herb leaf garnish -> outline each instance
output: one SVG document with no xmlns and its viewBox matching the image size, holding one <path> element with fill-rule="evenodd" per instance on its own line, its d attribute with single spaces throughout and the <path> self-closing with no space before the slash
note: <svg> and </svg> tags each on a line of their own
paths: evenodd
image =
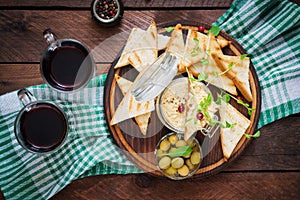
<svg viewBox="0 0 300 200">
<path fill-rule="evenodd" d="M 209 60 L 207 59 L 202 59 L 201 62 L 202 65 L 208 65 L 209 64 Z"/>
<path fill-rule="evenodd" d="M 173 151 L 172 151 L 168 153 L 162 155 L 164 156 L 169 156 L 173 157 L 182 156 L 187 156 L 192 152 L 192 148 L 189 146 L 182 146 L 178 148 Z"/>
<path fill-rule="evenodd" d="M 233 62 L 230 62 L 228 65 L 226 70 L 220 73 L 219 72 L 219 76 L 220 76 L 226 73 L 230 70 L 231 70 L 233 66 Z"/>
<path fill-rule="evenodd" d="M 176 28 L 172 27 L 166 27 L 165 30 L 167 32 L 171 32 Z"/>
<path fill-rule="evenodd" d="M 202 73 L 200 72 L 198 76 L 198 81 L 204 81 L 208 78 L 208 74 Z"/>
<path fill-rule="evenodd" d="M 210 30 L 208 32 L 212 33 L 214 36 L 217 36 L 219 33 L 221 29 L 219 28 L 221 27 L 216 26 L 212 26 Z"/>
<path fill-rule="evenodd" d="M 260 131 L 257 131 L 256 133 L 252 135 L 248 134 L 244 134 L 247 139 L 250 139 L 252 136 L 252 138 L 256 138 L 260 137 Z"/>
<path fill-rule="evenodd" d="M 227 103 L 229 103 L 230 99 L 230 95 L 226 93 L 223 95 L 219 95 L 217 100 L 216 103 L 217 105 L 221 105 L 221 100 Z"/>
<path fill-rule="evenodd" d="M 216 104 L 221 105 L 221 100 L 222 100 L 227 103 L 231 100 L 229 99 L 232 98 L 239 104 L 243 106 L 247 109 L 248 113 L 248 114 L 250 117 L 255 109 L 256 111 L 256 108 L 250 108 L 250 106 L 247 102 L 246 104 L 243 100 L 238 99 L 235 97 L 227 93 L 223 94 L 225 95 L 219 95 L 217 100 L 216 103 Z"/>
<path fill-rule="evenodd" d="M 242 54 L 240 57 L 241 61 L 242 60 L 248 56 L 248 54 Z"/>
<path fill-rule="evenodd" d="M 199 44 L 199 39 L 197 38 L 193 38 L 193 39 L 195 43 L 195 44 Z"/>
<path fill-rule="evenodd" d="M 196 48 L 195 46 L 191 52 L 191 56 L 194 57 L 198 55 L 201 51 L 200 47 L 198 46 L 196 46 Z"/>
<path fill-rule="evenodd" d="M 237 103 L 244 106 L 246 109 L 247 107 L 248 113 L 251 117 L 253 110 L 254 112 L 255 108 L 249 108 L 249 104 L 244 102 L 244 101 L 236 99 Z"/>
</svg>

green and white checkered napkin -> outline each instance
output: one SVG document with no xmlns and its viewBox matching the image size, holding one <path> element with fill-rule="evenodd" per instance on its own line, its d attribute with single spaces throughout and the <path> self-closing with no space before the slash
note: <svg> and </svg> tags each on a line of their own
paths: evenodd
<svg viewBox="0 0 300 200">
<path fill-rule="evenodd" d="M 7 199 L 47 199 L 64 188 L 67 184 L 76 179 L 87 176 L 101 174 L 116 174 L 141 173 L 124 155 L 114 143 L 109 131 L 104 117 L 103 98 L 103 86 L 107 75 L 102 75 L 93 79 L 83 91 L 69 95 L 54 92 L 45 85 L 32 86 L 28 88 L 38 99 L 46 99 L 54 101 L 62 107 L 68 115 L 70 131 L 64 146 L 54 153 L 46 156 L 37 156 L 26 151 L 18 144 L 13 131 L 13 123 L 18 112 L 22 107 L 15 92 L 0 96 L 0 183 L 1 189 Z M 239 42 L 248 53 L 257 71 L 262 91 L 262 109 L 259 127 L 278 119 L 300 111 L 300 13 L 300 7 L 285 0 L 281 1 L 268 0 L 254 1 L 244 1 L 238 0 L 233 2 L 231 8 L 222 16 L 215 23 Z"/>
</svg>

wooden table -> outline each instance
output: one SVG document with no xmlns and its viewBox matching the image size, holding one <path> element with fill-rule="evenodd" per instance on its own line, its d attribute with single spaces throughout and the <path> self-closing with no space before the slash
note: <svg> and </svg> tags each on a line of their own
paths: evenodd
<svg viewBox="0 0 300 200">
<path fill-rule="evenodd" d="M 147 174 L 133 175 L 104 175 L 85 178 L 73 182 L 51 199 L 155 199 L 159 198 L 190 199 L 300 199 L 300 154 L 299 150 L 300 138 L 300 115 L 297 114 L 277 121 L 262 128 L 260 138 L 254 140 L 237 160 L 219 174 L 204 179 L 189 181 L 174 181 L 153 177 Z M 91 19 L 90 8 L 90 1 L 75 0 L 71 1 L 63 0 L 34 0 L 28 1 L 14 0 L 1 0 L 0 6 L 0 94 L 19 89 L 23 87 L 43 83 L 39 70 L 39 63 L 41 52 L 46 46 L 42 34 L 43 30 L 49 27 L 61 38 L 73 38 L 81 41 L 87 45 L 89 49 L 93 49 L 107 38 L 113 35 L 128 31 L 135 27 L 146 29 L 152 19 L 159 23 L 183 19 L 190 19 L 201 22 L 212 23 L 230 7 L 231 0 L 192 1 L 184 0 L 171 1 L 163 0 L 123 0 L 125 7 L 124 17 L 120 25 L 109 28 L 100 27 L 96 22 Z M 116 52 L 108 48 L 105 59 L 99 55 L 94 55 L 97 63 L 97 74 L 107 73 Z M 295 1 L 299 6 L 300 0 Z M 117 45 L 114 49 L 122 48 Z M 1 194 L 0 199 L 5 199 Z"/>
</svg>

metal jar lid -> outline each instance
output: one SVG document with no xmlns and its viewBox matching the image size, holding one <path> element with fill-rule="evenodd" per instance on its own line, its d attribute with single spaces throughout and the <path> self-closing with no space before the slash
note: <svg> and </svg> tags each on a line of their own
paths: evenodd
<svg viewBox="0 0 300 200">
<path fill-rule="evenodd" d="M 178 71 L 178 64 L 180 59 L 178 57 L 167 52 L 165 52 L 151 65 L 143 70 L 136 78 L 133 84 L 132 90 L 131 92 L 137 101 L 143 102 L 154 99 L 157 96 L 169 85 L 172 80 L 176 75 Z"/>
<path fill-rule="evenodd" d="M 91 13 L 93 18 L 103 25 L 113 25 L 119 22 L 122 18 L 124 12 L 124 8 L 123 4 L 121 0 L 94 0 L 91 5 Z"/>
</svg>

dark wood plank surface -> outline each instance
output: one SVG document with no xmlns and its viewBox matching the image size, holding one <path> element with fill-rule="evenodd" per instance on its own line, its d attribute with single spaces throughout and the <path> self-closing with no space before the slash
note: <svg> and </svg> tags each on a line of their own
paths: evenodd
<svg viewBox="0 0 300 200">
<path fill-rule="evenodd" d="M 207 8 L 207 7 L 211 8 L 230 7 L 232 0 L 225 0 L 227 1 L 219 0 L 200 0 L 202 1 L 196 0 L 175 0 L 177 1 L 169 0 L 139 0 L 135 1 L 129 0 L 122 0 L 125 8 L 144 8 L 142 9 L 149 8 L 180 8 L 184 7 L 189 8 Z M 82 0 L 75 0 L 71 1 L 65 0 L 55 0 L 51 1 L 45 0 L 34 0 L 30 1 L 14 0 L 3 0 L 0 2 L 0 6 L 5 7 L 31 7 L 31 9 L 35 7 L 47 7 L 66 8 L 89 8 L 92 1 Z"/>
<path fill-rule="evenodd" d="M 99 51 L 104 45 L 108 46 L 105 40 L 114 35 L 125 37 L 133 27 L 147 28 L 152 18 L 158 23 L 175 20 L 190 19 L 201 22 L 212 23 L 229 8 L 233 0 L 216 0 L 210 1 L 182 0 L 174 1 L 144 0 L 140 1 L 128 0 L 123 0 L 126 9 L 121 25 L 109 28 L 104 28 L 91 19 L 89 8 L 91 1 L 82 0 L 66 1 L 55 0 L 51 1 L 42 0 L 38 1 L 2 0 L 0 6 L 0 95 L 27 86 L 44 83 L 39 73 L 39 62 L 41 53 L 46 46 L 42 36 L 43 30 L 49 27 L 61 38 L 71 37 L 79 40 L 88 46 L 97 61 L 97 75 L 107 73 L 111 63 L 123 45 L 119 39 L 117 43 L 110 44 L 110 48 Z M 89 177 L 74 181 L 51 199 L 164 199 L 292 199 L 300 199 L 300 193 L 299 185 L 300 181 L 300 154 L 299 150 L 300 132 L 300 113 L 277 121 L 262 128 L 261 137 L 252 141 L 239 158 L 219 174 L 203 179 L 191 181 L 171 181 L 143 174 L 135 175 L 105 175 Z M 299 5 L 300 0 L 292 0 Z M 0 192 L 0 200 L 5 199 Z"/>
</svg>

